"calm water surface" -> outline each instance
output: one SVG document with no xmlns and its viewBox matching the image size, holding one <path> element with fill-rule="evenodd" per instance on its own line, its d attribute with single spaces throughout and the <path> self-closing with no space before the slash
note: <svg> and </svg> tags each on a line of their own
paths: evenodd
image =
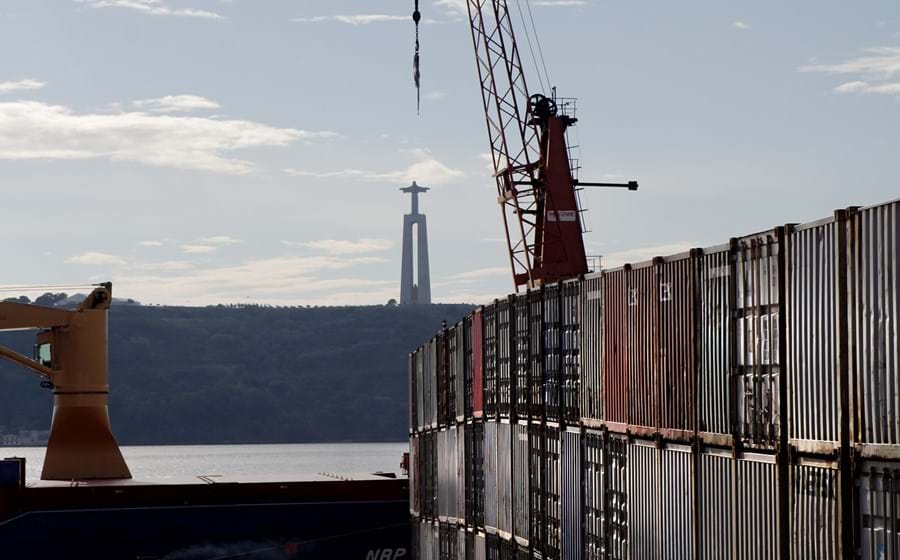
<svg viewBox="0 0 900 560">
<path fill-rule="evenodd" d="M 121 447 L 135 480 L 155 481 L 180 480 L 201 475 L 225 475 L 231 477 L 265 477 L 276 476 L 288 480 L 292 477 L 322 472 L 347 473 L 400 472 L 399 464 L 403 453 L 408 450 L 408 443 L 340 443 L 334 444 L 214 445 L 190 446 L 147 446 Z M 30 448 L 26 447 L 0 448 L 0 457 L 25 457 L 27 461 L 27 477 L 30 482 L 39 479 L 45 448 Z"/>
</svg>

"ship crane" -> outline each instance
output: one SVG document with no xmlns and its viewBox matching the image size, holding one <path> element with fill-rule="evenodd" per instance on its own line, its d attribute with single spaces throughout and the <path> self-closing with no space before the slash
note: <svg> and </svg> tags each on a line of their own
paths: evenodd
<svg viewBox="0 0 900 560">
<path fill-rule="evenodd" d="M 130 479 L 131 475 L 111 430 L 108 412 L 108 384 L 107 315 L 112 296 L 110 283 L 98 287 L 73 311 L 12 302 L 0 302 L 0 331 L 39 329 L 34 357 L 30 358 L 0 345 L 0 357 L 27 368 L 40 377 L 42 386 L 53 390 L 54 406 L 49 439 L 41 479 L 48 480 Z"/>
<path fill-rule="evenodd" d="M 568 104 L 559 102 L 555 95 L 529 94 L 507 0 L 466 0 L 497 190 L 497 200 L 501 209 L 515 289 L 534 287 L 587 273 L 588 266 L 583 237 L 584 227 L 577 194 L 578 187 L 616 187 L 638 190 L 637 182 L 621 183 L 579 182 L 575 175 L 576 164 L 570 157 L 566 131 L 578 122 Z"/>
</svg>

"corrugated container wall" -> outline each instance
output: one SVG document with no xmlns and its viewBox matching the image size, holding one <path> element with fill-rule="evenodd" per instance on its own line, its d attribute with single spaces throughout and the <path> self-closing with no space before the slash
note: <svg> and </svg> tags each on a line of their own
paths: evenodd
<svg viewBox="0 0 900 560">
<path fill-rule="evenodd" d="M 659 285 L 658 299 L 659 313 L 659 329 L 660 427 L 665 437 L 685 441 L 693 436 L 695 411 L 695 306 L 694 302 L 695 282 L 695 263 L 690 253 L 659 259 L 657 265 Z"/>
<path fill-rule="evenodd" d="M 657 560 L 660 556 L 659 525 L 659 493 L 660 477 L 657 450 L 652 442 L 635 442 L 628 445 L 628 465 L 629 531 L 628 538 L 630 560 Z"/>
<path fill-rule="evenodd" d="M 454 386 L 450 364 L 449 341 L 452 337 L 451 331 L 443 329 L 436 338 L 437 350 L 437 381 L 438 407 L 437 418 L 438 426 L 443 427 L 448 425 L 450 413 L 454 406 L 453 390 Z"/>
<path fill-rule="evenodd" d="M 734 463 L 731 450 L 707 448 L 701 452 L 697 458 L 697 475 L 696 479 L 698 539 L 697 546 L 697 560 L 716 560 L 733 557 L 734 534 L 736 530 L 733 519 L 734 487 Z"/>
<path fill-rule="evenodd" d="M 769 232 L 733 240 L 736 287 L 736 348 L 734 374 L 737 421 L 736 432 L 746 444 L 771 449 L 776 445 L 780 437 L 781 377 L 781 344 L 780 329 L 782 302 L 780 295 L 783 289 L 782 253 L 783 228 L 778 228 Z"/>
<path fill-rule="evenodd" d="M 484 356 L 483 367 L 483 406 L 485 418 L 496 418 L 498 410 L 498 389 L 497 385 L 498 377 L 497 329 L 496 303 L 484 307 L 483 316 L 483 352 Z"/>
<path fill-rule="evenodd" d="M 693 560 L 694 556 L 694 475 L 692 449 L 687 445 L 670 445 L 659 452 L 660 468 L 660 539 L 661 549 L 665 552 L 664 557 L 668 560 Z"/>
<path fill-rule="evenodd" d="M 607 443 L 607 466 L 608 470 L 607 485 L 607 536 L 608 556 L 609 560 L 629 560 L 629 511 L 631 507 L 629 491 L 629 447 L 627 439 L 623 437 L 609 436 Z"/>
<path fill-rule="evenodd" d="M 897 463 L 863 462 L 857 479 L 858 517 L 860 557 L 864 560 L 894 560 L 900 556 L 900 467 Z"/>
<path fill-rule="evenodd" d="M 465 443 L 465 430 L 463 425 L 451 427 L 454 434 L 455 444 L 455 457 L 456 462 L 454 466 L 455 471 L 454 475 L 455 495 L 453 498 L 456 502 L 454 510 L 454 519 L 459 522 L 464 522 L 466 515 L 466 466 L 467 462 L 465 452 L 466 448 Z"/>
<path fill-rule="evenodd" d="M 472 348 L 472 416 L 476 418 L 482 417 L 484 412 L 484 365 L 485 361 L 484 348 L 484 338 L 483 311 L 480 307 L 472 314 L 472 332 L 471 336 Z"/>
<path fill-rule="evenodd" d="M 514 309 L 509 297 L 497 301 L 497 329 L 498 399 L 497 403 L 499 415 L 504 418 L 510 418 L 514 405 L 514 373 L 512 359 L 512 340 L 514 328 L 512 314 Z"/>
<path fill-rule="evenodd" d="M 790 506 L 791 524 L 791 559 L 796 560 L 837 560 L 841 558 L 841 506 L 839 496 L 840 473 L 836 462 L 802 458 L 797 463 L 791 466 L 791 502 Z"/>
<path fill-rule="evenodd" d="M 602 432 L 587 429 L 583 435 L 583 465 L 584 489 L 583 500 L 584 522 L 584 560 L 606 560 L 606 503 L 607 499 L 606 485 L 605 439 Z"/>
<path fill-rule="evenodd" d="M 705 441 L 726 445 L 731 444 L 732 423 L 730 395 L 733 389 L 729 379 L 731 370 L 733 331 L 731 320 L 731 303 L 734 293 L 734 285 L 730 262 L 730 250 L 726 247 L 715 247 L 702 250 L 699 259 L 699 300 L 700 322 L 697 335 L 699 346 L 697 394 L 698 404 L 698 432 Z"/>
<path fill-rule="evenodd" d="M 545 445 L 544 428 L 541 424 L 533 424 L 528 425 L 530 445 L 529 472 L 529 504 L 530 508 L 529 517 L 529 524 L 530 534 L 529 543 L 532 549 L 540 553 L 544 548 L 544 500 L 543 495 L 544 449 Z"/>
<path fill-rule="evenodd" d="M 629 295 L 627 281 L 627 273 L 625 269 L 604 272 L 603 309 L 603 332 L 602 379 L 603 409 L 607 425 L 611 431 L 624 431 L 628 420 L 627 398 L 628 394 L 628 325 Z"/>
<path fill-rule="evenodd" d="M 474 526 L 483 528 L 485 523 L 486 478 L 485 467 L 485 438 L 484 423 L 480 422 L 476 422 L 471 425 L 471 438 L 467 437 L 466 442 L 471 441 L 473 478 L 471 499 L 473 511 Z"/>
<path fill-rule="evenodd" d="M 583 543 L 582 526 L 583 517 L 582 474 L 582 455 L 581 432 L 575 428 L 561 431 L 560 454 L 560 558 L 564 560 L 581 560 Z"/>
<path fill-rule="evenodd" d="M 452 415 L 451 421 L 461 422 L 465 420 L 466 403 L 467 393 L 466 389 L 467 383 L 467 346 L 466 342 L 467 330 L 465 321 L 461 321 L 455 326 L 454 333 L 454 340 L 451 342 L 452 346 L 451 358 L 454 371 L 455 386 L 454 391 L 454 410 L 450 412 Z"/>
<path fill-rule="evenodd" d="M 484 427 L 484 493 L 484 524 L 486 528 L 497 531 L 499 523 L 499 490 L 498 455 L 497 451 L 498 443 L 498 422 L 485 422 Z"/>
<path fill-rule="evenodd" d="M 438 347 L 437 336 L 426 344 L 425 349 L 425 363 L 424 365 L 426 398 L 424 403 L 425 411 L 425 428 L 436 428 L 438 424 L 438 384 L 439 380 L 438 373 Z"/>
<path fill-rule="evenodd" d="M 849 287 L 850 369 L 854 387 L 853 402 L 858 405 L 854 413 L 854 440 L 859 443 L 879 446 L 900 444 L 900 364 L 900 346 L 898 342 L 898 325 L 900 321 L 900 275 L 897 254 L 900 249 L 900 201 L 859 210 L 851 214 L 848 231 L 849 263 L 848 283 Z M 898 449 L 882 450 L 876 448 L 876 454 L 898 457 Z"/>
<path fill-rule="evenodd" d="M 560 497 L 562 487 L 560 455 L 561 432 L 559 428 L 549 426 L 545 426 L 544 430 L 542 480 L 541 487 L 543 502 L 544 527 L 543 532 L 543 557 L 549 559 L 558 558 L 561 550 L 560 539 L 561 520 Z"/>
<path fill-rule="evenodd" d="M 581 352 L 580 348 L 581 308 L 580 302 L 581 286 L 581 280 L 562 282 L 561 315 L 562 335 L 560 388 L 562 412 L 561 419 L 568 425 L 578 425 L 581 416 L 579 404 L 581 377 Z"/>
<path fill-rule="evenodd" d="M 544 333 L 543 316 L 544 312 L 543 293 L 541 289 L 532 289 L 521 297 L 528 297 L 529 305 L 530 336 L 529 341 L 530 365 L 530 380 L 528 385 L 530 392 L 529 402 L 530 410 L 530 417 L 538 419 L 544 416 Z"/>
<path fill-rule="evenodd" d="M 544 413 L 547 420 L 556 422 L 560 420 L 561 406 L 560 397 L 562 366 L 562 328 L 561 305 L 561 292 L 559 283 L 543 285 L 543 293 L 544 313 L 543 317 L 544 335 L 543 333 L 544 353 Z"/>
<path fill-rule="evenodd" d="M 475 560 L 486 560 L 486 539 L 484 533 L 479 533 L 475 535 L 474 541 L 475 555 L 474 554 Z"/>
<path fill-rule="evenodd" d="M 841 248 L 845 246 L 845 224 L 842 216 L 840 220 L 831 219 L 790 229 L 787 238 L 787 267 L 788 353 L 789 435 L 790 443 L 802 451 L 817 452 L 828 452 L 840 443 L 839 421 L 841 417 L 839 383 L 843 374 L 840 362 L 839 341 L 841 305 L 843 298 L 844 260 Z"/>
<path fill-rule="evenodd" d="M 777 469 L 774 455 L 748 454 L 736 460 L 735 493 L 735 529 L 736 533 L 735 558 L 739 560 L 774 560 L 778 558 L 779 528 Z"/>
<path fill-rule="evenodd" d="M 460 421 L 473 418 L 473 402 L 474 396 L 473 392 L 474 368 L 473 322 L 474 315 L 468 315 L 464 320 L 463 344 L 464 362 L 463 368 L 464 373 L 463 384 L 463 418 L 456 418 Z"/>
<path fill-rule="evenodd" d="M 658 295 L 656 268 L 650 263 L 643 263 L 629 268 L 628 283 L 628 422 L 633 432 L 649 435 L 654 434 L 657 427 L 659 385 L 657 361 L 658 333 Z"/>
<path fill-rule="evenodd" d="M 497 528 L 508 538 L 512 538 L 513 528 L 513 501 L 512 478 L 512 446 L 511 425 L 505 421 L 497 425 L 498 489 L 498 523 Z"/>
<path fill-rule="evenodd" d="M 585 276 L 582 286 L 581 295 L 581 327 L 580 331 L 581 339 L 580 345 L 581 387 L 580 405 L 582 418 L 586 420 L 602 421 L 603 417 L 602 410 L 602 361 L 603 355 L 602 348 L 603 300 L 603 277 L 601 273 Z"/>
<path fill-rule="evenodd" d="M 513 533 L 517 541 L 527 545 L 530 538 L 530 532 L 529 523 L 531 510 L 530 505 L 530 462 L 531 452 L 529 434 L 529 426 L 526 422 L 512 425 L 513 467 L 512 471 L 514 528 Z"/>
<path fill-rule="evenodd" d="M 530 383 L 531 360 L 530 345 L 530 308 L 529 295 L 526 293 L 515 297 L 515 310 L 514 317 L 515 323 L 513 344 L 515 376 L 515 411 L 518 419 L 527 420 L 530 414 L 530 396 L 531 392 Z"/>
<path fill-rule="evenodd" d="M 414 516 L 419 516 L 421 511 L 420 492 L 419 486 L 421 478 L 419 460 L 419 444 L 420 438 L 418 434 L 410 435 L 409 446 L 409 472 L 410 514 Z"/>
<path fill-rule="evenodd" d="M 408 354 L 409 411 L 409 434 L 419 429 L 417 413 L 419 407 L 417 400 L 418 396 L 417 392 L 416 365 L 416 358 L 418 351 Z"/>
</svg>

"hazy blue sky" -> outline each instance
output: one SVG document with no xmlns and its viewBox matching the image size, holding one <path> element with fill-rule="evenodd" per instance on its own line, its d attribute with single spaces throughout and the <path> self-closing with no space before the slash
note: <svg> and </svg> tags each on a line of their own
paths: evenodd
<svg viewBox="0 0 900 560">
<path fill-rule="evenodd" d="M 438 301 L 481 301 L 511 290 L 499 213 L 486 159 L 487 143 L 469 33 L 459 10 L 465 0 L 422 0 L 423 107 L 417 118 L 411 78 L 412 0 L 1 0 L 0 5 L 0 285 L 79 283 L 113 279 L 118 295 L 152 303 L 200 305 L 221 302 L 377 304 L 399 295 L 401 223 L 410 202 L 396 190 L 414 179 L 434 189 L 421 200 L 429 221 L 433 293 Z M 593 231 L 587 235 L 588 252 L 605 254 L 610 264 L 724 242 L 732 236 L 829 215 L 836 208 L 888 200 L 900 195 L 900 5 L 895 1 L 688 1 L 531 0 L 551 79 L 562 95 L 578 97 L 583 178 L 637 178 L 643 186 L 639 194 L 597 190 L 586 195 Z M 537 75 L 529 64 L 531 90 L 537 91 Z"/>
</svg>

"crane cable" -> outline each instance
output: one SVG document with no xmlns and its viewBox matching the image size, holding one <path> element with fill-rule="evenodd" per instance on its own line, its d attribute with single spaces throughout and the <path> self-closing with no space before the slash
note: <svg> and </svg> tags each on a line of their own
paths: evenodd
<svg viewBox="0 0 900 560">
<path fill-rule="evenodd" d="M 80 289 L 85 288 L 94 288 L 103 285 L 101 284 L 64 284 L 62 285 L 35 285 L 13 286 L 0 286 L 0 293 L 19 292 L 25 291 L 48 290 Z"/>
<path fill-rule="evenodd" d="M 542 76 L 540 67 L 537 60 L 529 32 L 528 26 L 525 19 L 523 10 L 520 1 L 516 0 L 516 6 L 518 10 L 522 24 L 523 29 L 538 79 L 543 92 L 547 92 L 549 89 L 549 85 L 545 83 L 544 77 Z"/>
<path fill-rule="evenodd" d="M 535 39 L 538 49 L 538 51 L 546 80 L 549 86 L 551 83 L 549 75 L 543 52 L 539 34 L 538 34 L 533 15 L 531 8 L 530 0 L 525 0 L 526 5 L 531 23 L 532 29 L 535 35 Z"/>
<path fill-rule="evenodd" d="M 413 62 L 414 76 L 413 74 L 417 95 L 417 115 L 420 114 L 420 107 L 421 93 L 420 80 L 421 76 L 420 71 L 420 59 L 419 26 L 421 15 L 419 9 L 419 0 L 415 0 L 415 8 L 412 17 L 415 24 L 415 52 Z"/>
</svg>

